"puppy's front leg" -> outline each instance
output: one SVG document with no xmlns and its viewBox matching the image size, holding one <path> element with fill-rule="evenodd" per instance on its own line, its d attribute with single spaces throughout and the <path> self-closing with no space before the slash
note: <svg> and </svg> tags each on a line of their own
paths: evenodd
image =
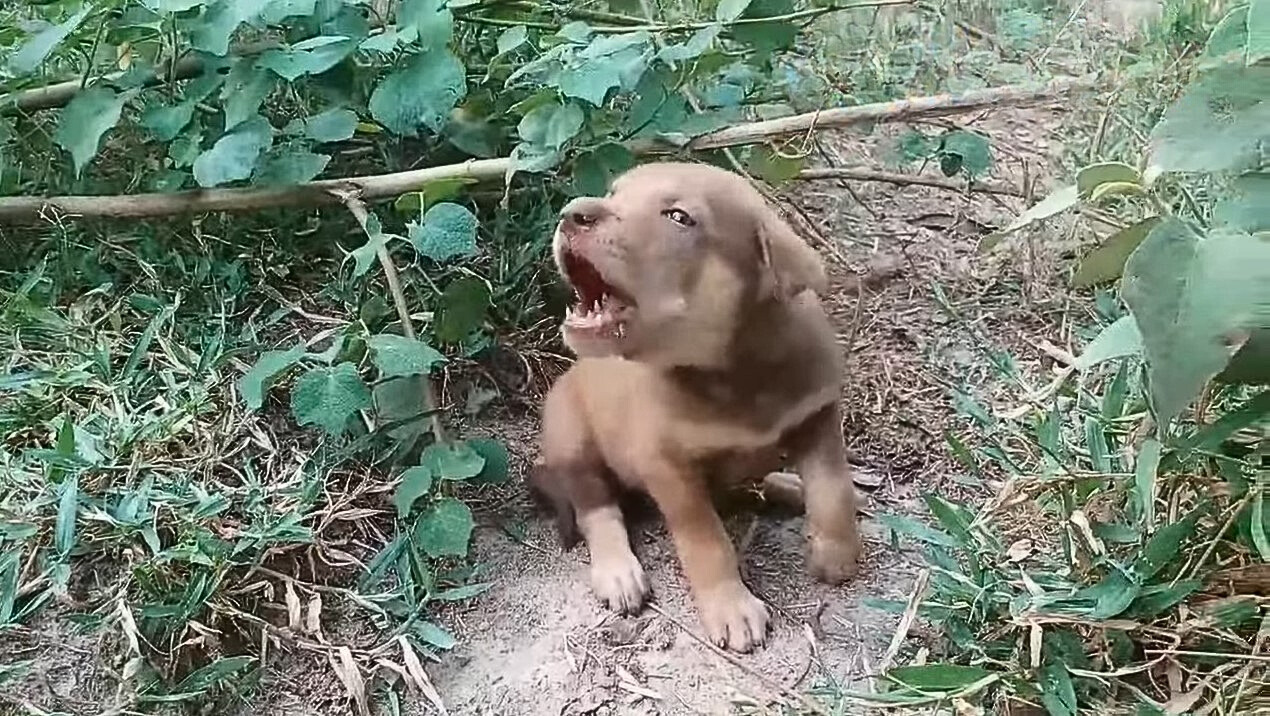
<svg viewBox="0 0 1270 716">
<path fill-rule="evenodd" d="M 643 568 L 631 549 L 628 534 L 619 505 L 614 501 L 594 508 L 578 511 L 577 522 L 590 551 L 592 588 L 597 597 L 613 610 L 623 614 L 639 612 L 649 592 L 649 584 Z"/>
<path fill-rule="evenodd" d="M 697 475 L 665 466 L 643 482 L 663 514 L 680 558 L 683 571 L 691 587 L 708 636 L 714 644 L 740 651 L 748 651 L 765 641 L 768 622 L 767 607 L 741 582 L 735 551 L 703 481 Z"/>
<path fill-rule="evenodd" d="M 826 582 L 837 584 L 856 574 L 860 547 L 857 523 L 856 496 L 842 434 L 839 407 L 835 404 L 813 418 L 806 447 L 796 459 L 802 482 L 809 547 L 808 564 L 813 575 Z"/>
</svg>

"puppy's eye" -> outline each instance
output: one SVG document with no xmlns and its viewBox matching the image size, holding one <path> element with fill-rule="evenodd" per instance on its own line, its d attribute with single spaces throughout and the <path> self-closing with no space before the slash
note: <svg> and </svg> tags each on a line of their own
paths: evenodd
<svg viewBox="0 0 1270 716">
<path fill-rule="evenodd" d="M 697 222 L 685 211 L 678 208 L 672 208 L 663 212 L 663 215 L 676 223 L 686 227 L 694 226 Z"/>
</svg>

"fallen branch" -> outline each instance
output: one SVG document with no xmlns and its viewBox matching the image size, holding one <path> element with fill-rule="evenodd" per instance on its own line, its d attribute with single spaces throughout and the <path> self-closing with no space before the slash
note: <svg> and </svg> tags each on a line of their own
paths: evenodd
<svg viewBox="0 0 1270 716">
<path fill-rule="evenodd" d="M 28 222 L 44 218 L 96 217 L 145 218 L 219 211 L 244 211 L 341 203 L 337 193 L 351 191 L 367 201 L 406 194 L 434 181 L 463 178 L 486 182 L 503 178 L 513 166 L 511 158 L 493 158 L 387 174 L 331 179 L 284 187 L 258 188 L 198 189 L 179 192 L 105 196 L 0 197 L 0 223 Z M 1033 86 L 1008 86 L 969 92 L 959 95 L 938 95 L 827 110 L 738 125 L 711 132 L 681 144 L 669 144 L 665 139 L 630 143 L 627 148 L 639 155 L 705 150 L 760 143 L 773 138 L 862 123 L 936 116 L 1049 100 L 1062 93 L 1094 86 L 1093 76 L 1060 79 Z"/>
<path fill-rule="evenodd" d="M 976 192 L 1018 197 L 1024 196 L 1022 191 L 1004 184 L 974 181 L 969 183 L 952 179 L 863 169 L 843 168 L 817 168 L 803 170 L 794 178 L 807 181 L 816 180 L 840 179 L 889 183 L 900 186 L 926 186 L 960 192 Z"/>
</svg>

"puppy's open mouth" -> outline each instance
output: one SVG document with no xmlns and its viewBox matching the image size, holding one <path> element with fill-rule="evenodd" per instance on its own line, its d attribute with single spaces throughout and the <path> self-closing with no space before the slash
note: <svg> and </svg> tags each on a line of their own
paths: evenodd
<svg viewBox="0 0 1270 716">
<path fill-rule="evenodd" d="M 626 321 L 635 304 L 631 298 L 604 278 L 596 266 L 579 254 L 566 250 L 563 255 L 563 264 L 567 280 L 574 290 L 577 298 L 577 304 L 567 310 L 565 324 L 566 328 L 602 336 L 622 338 L 626 333 Z"/>
</svg>

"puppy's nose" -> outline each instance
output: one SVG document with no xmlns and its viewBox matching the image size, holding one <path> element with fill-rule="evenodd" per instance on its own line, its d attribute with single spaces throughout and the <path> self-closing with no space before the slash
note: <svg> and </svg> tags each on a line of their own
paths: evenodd
<svg viewBox="0 0 1270 716">
<path fill-rule="evenodd" d="M 568 229 L 583 229 L 593 227 L 605 214 L 605 207 L 602 199 L 587 197 L 580 197 L 572 200 L 561 210 L 561 221 L 563 226 Z"/>
</svg>

